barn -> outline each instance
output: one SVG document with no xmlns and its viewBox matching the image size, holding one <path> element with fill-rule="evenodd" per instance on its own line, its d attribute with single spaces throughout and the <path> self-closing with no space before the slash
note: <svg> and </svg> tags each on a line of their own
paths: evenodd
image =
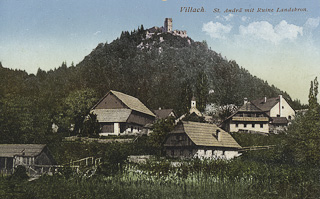
<svg viewBox="0 0 320 199">
<path fill-rule="evenodd" d="M 100 124 L 102 129 L 101 136 L 116 135 L 132 135 L 141 133 L 144 126 L 151 123 L 155 120 L 155 114 L 142 103 L 139 99 L 129 95 L 116 91 L 110 90 L 104 97 L 100 99 L 98 103 L 92 108 L 91 113 L 92 113 L 97 115 L 97 119 Z"/>
</svg>

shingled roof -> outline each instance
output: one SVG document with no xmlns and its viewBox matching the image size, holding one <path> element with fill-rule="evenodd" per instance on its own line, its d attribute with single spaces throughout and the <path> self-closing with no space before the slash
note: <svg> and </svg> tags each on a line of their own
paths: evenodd
<svg viewBox="0 0 320 199">
<path fill-rule="evenodd" d="M 91 112 L 97 115 L 97 120 L 100 122 L 126 122 L 128 119 L 132 111 L 131 109 L 93 109 Z"/>
<path fill-rule="evenodd" d="M 99 102 L 91 109 L 93 109 L 106 97 L 111 93 L 117 97 L 123 103 L 130 109 L 133 110 L 155 117 L 155 114 L 151 111 L 138 99 L 132 96 L 116 91 L 110 90 L 103 98 L 99 100 Z"/>
<path fill-rule="evenodd" d="M 39 155 L 43 150 L 46 146 L 45 144 L 0 144 L 0 157 L 13 157 L 17 155 L 20 156 L 28 156 L 33 157 Z"/>
<path fill-rule="evenodd" d="M 256 100 L 251 101 L 251 103 L 252 103 L 263 111 L 266 112 L 271 110 L 279 101 L 279 97 L 275 97 L 273 98 L 264 98 Z"/>
<path fill-rule="evenodd" d="M 195 144 L 199 146 L 209 146 L 220 147 L 237 148 L 241 148 L 241 146 L 236 142 L 232 136 L 214 124 L 204 123 L 193 122 L 187 121 L 189 122 L 183 122 L 179 125 L 176 128 L 172 133 L 180 133 L 185 132 L 192 141 Z M 219 130 L 221 134 L 221 140 L 219 141 L 218 142 L 217 135 L 217 130 Z"/>
</svg>

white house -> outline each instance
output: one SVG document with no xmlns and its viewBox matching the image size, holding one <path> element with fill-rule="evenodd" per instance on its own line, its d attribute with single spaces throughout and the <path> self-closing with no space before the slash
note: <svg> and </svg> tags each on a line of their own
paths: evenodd
<svg viewBox="0 0 320 199">
<path fill-rule="evenodd" d="M 246 97 L 244 101 L 244 105 L 237 110 L 237 112 L 230 116 L 222 123 L 222 127 L 227 131 L 232 132 L 237 132 L 241 130 L 247 131 L 251 131 L 267 133 L 272 132 L 276 133 L 279 131 L 286 129 L 290 121 L 295 117 L 295 112 L 281 95 L 277 96 L 279 97 L 269 98 L 265 97 L 261 99 L 255 100 L 248 102 Z"/>
</svg>

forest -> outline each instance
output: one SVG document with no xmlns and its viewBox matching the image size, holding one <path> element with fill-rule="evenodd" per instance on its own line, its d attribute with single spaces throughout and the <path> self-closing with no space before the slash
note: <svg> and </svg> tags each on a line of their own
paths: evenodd
<svg viewBox="0 0 320 199">
<path fill-rule="evenodd" d="M 116 90 L 138 98 L 148 107 L 152 110 L 160 108 L 173 108 L 178 115 L 186 113 L 189 108 L 192 96 L 196 97 L 199 111 L 203 111 L 207 104 L 227 105 L 228 104 L 241 105 L 245 97 L 251 100 L 266 97 L 274 97 L 282 94 L 289 103 L 293 109 L 300 109 L 304 107 L 299 100 L 294 100 L 285 92 L 250 74 L 247 70 L 240 66 L 233 60 L 228 60 L 210 49 L 205 42 L 196 42 L 189 38 L 182 38 L 168 33 L 156 34 L 150 38 L 146 38 L 146 32 L 142 26 L 132 32 L 123 31 L 120 37 L 110 43 L 100 44 L 76 66 L 72 62 L 69 67 L 64 61 L 58 68 L 48 71 L 44 71 L 39 68 L 37 74 L 29 74 L 24 71 L 8 69 L 0 64 L 0 117 L 0 143 L 48 143 L 51 135 L 52 124 L 58 125 L 60 132 L 69 134 L 70 125 L 75 124 L 75 133 L 83 118 L 96 101 L 110 90 Z"/>
</svg>

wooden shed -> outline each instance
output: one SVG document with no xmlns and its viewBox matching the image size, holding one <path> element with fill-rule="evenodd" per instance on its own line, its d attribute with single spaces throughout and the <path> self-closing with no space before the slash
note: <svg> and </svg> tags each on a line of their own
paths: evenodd
<svg viewBox="0 0 320 199">
<path fill-rule="evenodd" d="M 192 122 L 188 121 L 188 122 L 182 121 L 184 122 L 179 123 L 173 131 L 169 133 L 164 144 L 167 156 L 173 157 L 194 158 L 223 159 L 230 159 L 241 155 L 237 152 L 242 148 L 234 139 L 231 135 L 215 125 L 215 124 Z"/>
<path fill-rule="evenodd" d="M 0 168 L 1 172 L 5 173 L 9 173 L 13 172 L 15 168 L 19 165 L 25 166 L 27 169 L 31 169 L 34 171 L 42 166 L 47 165 L 55 165 L 56 163 L 51 154 L 49 150 L 45 144 L 0 144 Z"/>
</svg>

